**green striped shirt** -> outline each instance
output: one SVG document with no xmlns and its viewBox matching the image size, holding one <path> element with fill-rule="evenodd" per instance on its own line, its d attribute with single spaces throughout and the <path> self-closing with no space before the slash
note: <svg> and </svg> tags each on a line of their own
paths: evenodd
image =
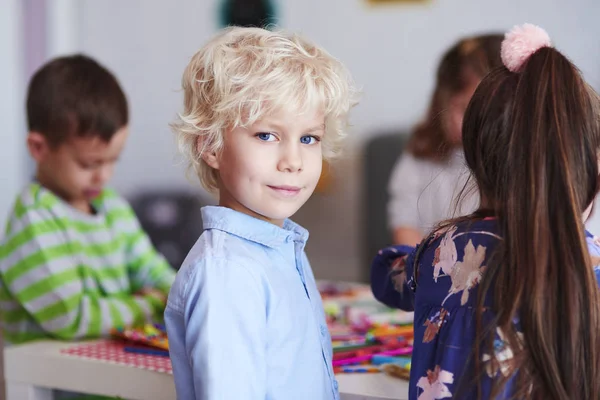
<svg viewBox="0 0 600 400">
<path fill-rule="evenodd" d="M 93 203 L 96 213 L 92 215 L 80 212 L 37 183 L 32 183 L 18 196 L 8 223 L 5 236 L 0 244 L 0 306 L 5 342 L 18 343 L 41 338 L 75 339 L 105 336 L 115 327 L 138 324 L 160 316 L 164 306 L 156 297 L 133 294 L 144 288 L 156 288 L 167 294 L 176 273 L 155 250 L 128 203 L 113 191 L 106 189 Z"/>
</svg>

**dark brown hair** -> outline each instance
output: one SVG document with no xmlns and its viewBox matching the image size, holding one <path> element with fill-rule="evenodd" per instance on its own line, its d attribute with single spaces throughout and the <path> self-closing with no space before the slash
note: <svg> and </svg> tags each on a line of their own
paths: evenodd
<svg viewBox="0 0 600 400">
<path fill-rule="evenodd" d="M 475 81 L 482 79 L 489 71 L 501 65 L 500 50 L 503 34 L 488 34 L 461 39 L 443 55 L 437 70 L 436 84 L 427 113 L 423 122 L 416 126 L 408 142 L 407 149 L 414 157 L 439 161 L 445 161 L 452 149 L 441 121 L 440 116 L 448 106 L 449 102 L 453 95 L 457 94 L 464 90 Z"/>
<path fill-rule="evenodd" d="M 128 108 L 126 98 L 118 82 L 111 72 L 89 57 L 82 55 L 55 58 L 43 66 L 35 73 L 30 82 L 27 97 L 27 115 L 29 132 L 35 131 L 45 136 L 51 145 L 57 146 L 72 136 L 97 136 L 108 143 L 117 131 L 128 123 Z"/>
<path fill-rule="evenodd" d="M 543 399 L 598 399 L 600 395 L 600 297 L 586 242 L 582 214 L 597 194 L 598 152 L 600 145 L 600 127 L 598 121 L 598 96 L 585 82 L 576 67 L 554 48 L 541 48 L 530 57 L 521 72 L 514 73 L 502 67 L 492 72 L 478 85 L 465 114 L 462 133 L 466 161 L 473 174 L 482 197 L 498 218 L 502 240 L 492 256 L 479 288 L 478 305 L 483 310 L 487 293 L 492 294 L 495 319 L 491 325 L 484 326 L 481 313 L 477 313 L 477 341 L 474 353 L 475 371 L 481 371 L 482 347 L 491 355 L 495 328 L 500 328 L 514 353 L 506 375 L 499 374 L 491 398 L 500 393 L 510 377 L 515 378 L 514 398 Z M 498 367 L 501 361 L 492 356 L 491 367 Z M 517 335 L 516 317 L 522 336 Z"/>
</svg>

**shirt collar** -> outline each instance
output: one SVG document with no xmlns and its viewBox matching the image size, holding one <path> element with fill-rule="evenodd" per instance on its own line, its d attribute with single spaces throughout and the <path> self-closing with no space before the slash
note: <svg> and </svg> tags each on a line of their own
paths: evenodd
<svg viewBox="0 0 600 400">
<path fill-rule="evenodd" d="M 299 225 L 288 219 L 284 221 L 283 228 L 273 224 L 234 210 L 226 207 L 216 206 L 206 206 L 201 209 L 204 229 L 217 229 L 265 246 L 275 248 L 292 241 L 306 243 L 309 235 L 308 231 Z"/>
</svg>

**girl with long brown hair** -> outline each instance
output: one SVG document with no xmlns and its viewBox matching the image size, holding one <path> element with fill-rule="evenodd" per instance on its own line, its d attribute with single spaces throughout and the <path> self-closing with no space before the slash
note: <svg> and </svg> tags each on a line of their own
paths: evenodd
<svg viewBox="0 0 600 400">
<path fill-rule="evenodd" d="M 415 127 L 408 141 L 406 149 L 394 167 L 388 185 L 389 201 L 387 206 L 389 226 L 391 230 L 394 244 L 405 244 L 414 245 L 420 242 L 425 234 L 440 222 L 455 214 L 464 215 L 476 209 L 480 198 L 475 191 L 470 192 L 457 204 L 457 197 L 468 176 L 461 145 L 461 127 L 464 113 L 469 101 L 481 79 L 491 70 L 501 65 L 500 50 L 503 35 L 490 33 L 466 37 L 459 40 L 443 54 L 437 68 L 435 86 L 426 115 L 422 122 Z"/>
<path fill-rule="evenodd" d="M 481 194 L 481 207 L 472 215 L 442 223 L 416 250 L 400 246 L 382 251 L 372 266 L 372 286 L 375 297 L 388 305 L 415 311 L 414 349 L 411 366 L 410 399 L 473 398 L 560 399 L 600 399 L 600 299 L 597 280 L 599 248 L 584 227 L 584 220 L 598 190 L 598 153 L 600 146 L 599 99 L 573 64 L 551 45 L 546 33 L 540 28 L 527 24 L 508 33 L 502 45 L 503 67 L 494 70 L 480 82 L 466 111 L 462 131 L 465 159 Z"/>
</svg>

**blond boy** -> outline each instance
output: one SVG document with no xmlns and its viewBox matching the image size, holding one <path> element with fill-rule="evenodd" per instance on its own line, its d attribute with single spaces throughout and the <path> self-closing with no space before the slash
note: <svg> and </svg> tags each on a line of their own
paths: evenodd
<svg viewBox="0 0 600 400">
<path fill-rule="evenodd" d="M 223 31 L 193 56 L 183 76 L 184 109 L 180 119 L 174 126 L 183 152 L 196 170 L 204 187 L 218 194 L 220 206 L 203 208 L 202 213 L 205 231 L 184 262 L 170 293 L 165 314 L 178 399 L 337 399 L 339 395 L 332 367 L 332 348 L 319 293 L 304 250 L 308 236 L 306 230 L 288 219 L 308 200 L 317 185 L 323 161 L 336 153 L 346 128 L 348 112 L 355 103 L 355 90 L 346 68 L 323 49 L 295 35 L 256 28 L 231 28 Z"/>
</svg>

